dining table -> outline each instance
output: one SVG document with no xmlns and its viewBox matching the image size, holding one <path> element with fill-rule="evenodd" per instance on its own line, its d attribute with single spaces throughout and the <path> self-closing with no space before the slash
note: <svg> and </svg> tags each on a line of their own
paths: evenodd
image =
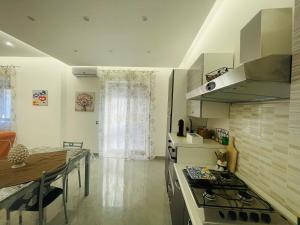
<svg viewBox="0 0 300 225">
<path fill-rule="evenodd" d="M 69 171 L 76 167 L 77 162 L 79 162 L 84 159 L 85 174 L 84 187 L 84 196 L 89 196 L 90 170 L 90 159 L 91 157 L 90 150 L 86 149 L 70 149 L 59 147 L 39 147 L 35 148 L 29 149 L 29 156 L 24 167 L 16 169 L 12 169 L 9 165 L 5 157 L 0 158 L 0 209 L 9 209 L 12 204 L 17 200 L 29 195 L 37 188 L 39 187 L 40 179 L 42 175 L 42 172 L 48 172 L 62 166 L 72 160 L 72 165 L 69 165 Z"/>
</svg>

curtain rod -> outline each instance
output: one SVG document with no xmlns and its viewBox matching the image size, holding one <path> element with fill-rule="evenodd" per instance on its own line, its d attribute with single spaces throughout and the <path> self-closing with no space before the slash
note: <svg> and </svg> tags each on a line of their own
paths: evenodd
<svg viewBox="0 0 300 225">
<path fill-rule="evenodd" d="M 0 65 L 0 67 L 9 67 L 20 68 L 21 66 L 7 65 Z"/>
</svg>

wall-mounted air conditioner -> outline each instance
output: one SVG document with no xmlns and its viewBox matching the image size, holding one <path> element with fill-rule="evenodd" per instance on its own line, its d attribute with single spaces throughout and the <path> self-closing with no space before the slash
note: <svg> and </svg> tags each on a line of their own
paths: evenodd
<svg viewBox="0 0 300 225">
<path fill-rule="evenodd" d="M 72 72 L 74 76 L 81 77 L 97 77 L 97 67 L 72 67 Z"/>
</svg>

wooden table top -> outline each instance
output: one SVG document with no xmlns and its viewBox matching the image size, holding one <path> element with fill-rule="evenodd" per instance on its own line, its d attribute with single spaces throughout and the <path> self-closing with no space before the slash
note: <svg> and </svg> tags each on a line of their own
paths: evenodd
<svg viewBox="0 0 300 225">
<path fill-rule="evenodd" d="M 7 158 L 0 158 L 0 188 L 12 186 L 26 183 L 31 181 L 35 181 L 40 179 L 43 171 L 49 172 L 65 164 L 66 162 L 67 151 L 56 151 L 58 152 L 53 152 L 41 153 L 33 154 L 28 157 L 26 161 L 26 165 L 24 167 L 13 169 L 12 170 L 11 165 L 7 160 Z"/>
</svg>

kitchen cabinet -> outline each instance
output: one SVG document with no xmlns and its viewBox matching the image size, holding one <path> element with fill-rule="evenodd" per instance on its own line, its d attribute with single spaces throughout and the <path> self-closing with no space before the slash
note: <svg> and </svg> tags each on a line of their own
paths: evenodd
<svg viewBox="0 0 300 225">
<path fill-rule="evenodd" d="M 224 67 L 233 68 L 233 54 L 227 53 L 202 53 L 199 57 L 187 72 L 187 89 L 186 98 L 188 99 L 192 96 L 194 96 L 193 92 L 197 91 L 197 89 L 207 82 L 206 78 L 206 74 L 217 69 Z M 202 101 L 198 100 L 187 100 L 187 115 L 191 117 L 204 118 L 229 118 L 229 104 L 225 103 L 207 102 Z"/>
<path fill-rule="evenodd" d="M 178 131 L 178 120 L 182 119 L 186 122 L 187 121 L 186 108 L 187 100 L 186 100 L 187 78 L 187 70 L 178 69 L 174 69 L 169 79 L 168 109 L 167 120 L 167 124 L 168 132 L 172 132 L 177 133 Z"/>
<path fill-rule="evenodd" d="M 192 225 L 191 218 L 190 220 L 190 216 L 186 207 L 186 206 L 185 204 L 183 215 L 183 225 Z"/>
<path fill-rule="evenodd" d="M 199 56 L 199 57 L 187 72 L 187 92 L 189 92 L 196 89 L 202 85 L 206 83 L 207 83 L 205 75 L 208 73 L 220 68 L 223 67 L 233 68 L 233 54 L 229 53 L 204 53 Z"/>
<path fill-rule="evenodd" d="M 187 103 L 187 114 L 189 117 L 204 118 L 229 118 L 229 104 L 225 103 L 210 102 L 197 100 L 188 100 Z"/>
</svg>

